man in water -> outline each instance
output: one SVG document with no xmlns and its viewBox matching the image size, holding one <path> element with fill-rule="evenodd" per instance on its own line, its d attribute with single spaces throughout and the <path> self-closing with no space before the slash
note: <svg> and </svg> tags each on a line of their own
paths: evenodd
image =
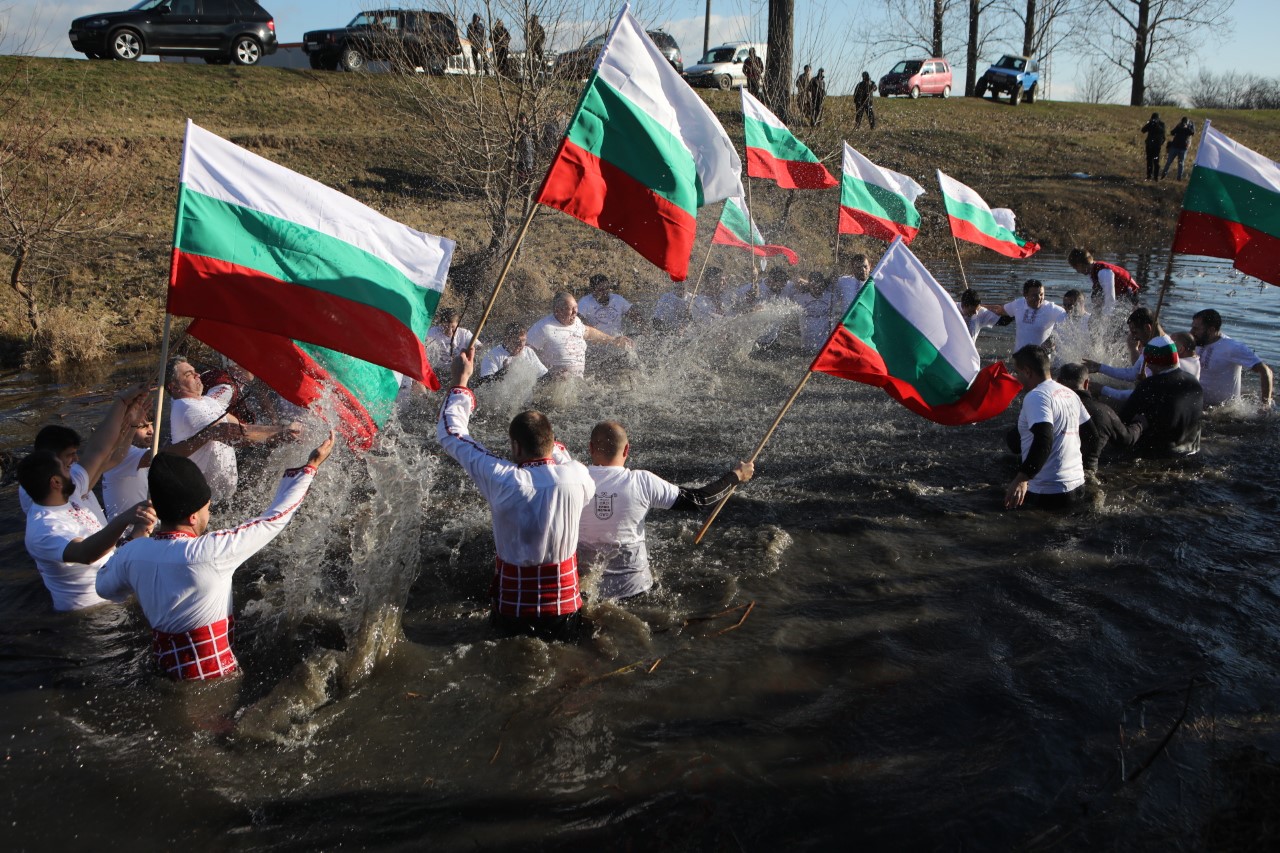
<svg viewBox="0 0 1280 853">
<path fill-rule="evenodd" d="M 652 315 L 653 328 L 655 332 L 664 333 L 682 331 L 691 321 L 691 304 L 693 299 L 688 279 L 674 283 L 671 290 L 662 294 L 655 305 Z"/>
<path fill-rule="evenodd" d="M 1091 298 L 1096 308 L 1100 308 L 1104 314 L 1109 315 L 1115 310 L 1116 299 L 1123 296 L 1132 304 L 1136 304 L 1140 286 L 1125 269 L 1117 265 L 1095 260 L 1089 251 L 1079 247 L 1075 247 L 1069 251 L 1067 259 L 1070 266 L 1079 274 L 1089 276 L 1091 283 Z"/>
<path fill-rule="evenodd" d="M 606 274 L 598 273 L 591 276 L 589 283 L 589 292 L 579 303 L 578 308 L 581 319 L 587 324 L 610 336 L 615 337 L 623 335 L 623 319 L 629 319 L 638 325 L 643 324 L 643 318 L 630 302 L 620 295 L 613 292 L 614 284 Z"/>
<path fill-rule="evenodd" d="M 1089 372 L 1082 363 L 1066 363 L 1058 370 L 1057 382 L 1075 392 L 1089 416 L 1089 422 L 1093 424 L 1097 437 L 1097 442 L 1086 450 L 1082 442 L 1082 458 L 1085 470 L 1091 472 L 1096 471 L 1101 457 L 1105 455 L 1113 459 L 1133 449 L 1135 443 L 1142 434 L 1143 423 L 1126 424 L 1112 407 L 1094 398 L 1090 393 Z"/>
<path fill-rule="evenodd" d="M 1029 279 L 1023 285 L 1023 297 L 1005 304 L 988 306 L 990 310 L 999 315 L 1012 318 L 1015 325 L 1015 352 L 1029 346 L 1043 347 L 1047 350 L 1052 347 L 1050 340 L 1056 326 L 1067 318 L 1067 313 L 1061 306 L 1046 301 L 1044 284 L 1036 279 Z"/>
<path fill-rule="evenodd" d="M 1134 451 L 1139 456 L 1162 458 L 1189 456 L 1198 452 L 1203 414 L 1203 393 L 1200 383 L 1187 372 L 1179 369 L 1176 345 L 1167 335 L 1160 335 L 1149 341 L 1144 348 L 1143 359 L 1151 374 L 1140 380 L 1119 411 L 1120 418 L 1127 424 L 1142 426 L 1142 432 L 1135 444 Z"/>
<path fill-rule="evenodd" d="M 148 476 L 151 499 L 161 525 L 152 538 L 133 541 L 116 551 L 96 579 L 97 594 L 106 599 L 123 602 L 133 593 L 152 629 L 152 649 L 157 669 L 175 680 L 210 680 L 237 673 L 239 665 L 233 651 L 232 581 L 234 572 L 282 531 L 302 503 L 319 466 L 329 457 L 334 441 L 333 433 L 310 454 L 305 466 L 286 470 L 272 502 L 261 515 L 232 528 L 209 533 L 211 487 L 198 467 L 190 459 L 162 453 L 151 464 Z"/>
<path fill-rule="evenodd" d="M 960 311 L 966 322 L 973 341 L 975 345 L 982 329 L 997 326 L 1001 321 L 1001 316 L 983 306 L 976 290 L 966 289 L 962 294 L 958 304 Z"/>
<path fill-rule="evenodd" d="M 586 571 L 603 570 L 597 592 L 603 599 L 623 599 L 648 591 L 653 585 L 645 537 L 644 519 L 650 509 L 696 510 L 716 503 L 735 485 L 751 480 L 754 470 L 753 463 L 741 461 L 715 482 L 698 489 L 678 487 L 648 471 L 629 469 L 626 465 L 630 450 L 627 433 L 619 422 L 607 421 L 594 426 L 589 445 L 591 465 L 588 469 L 595 488 L 594 498 L 584 507 L 581 518 L 581 533 L 578 553 Z"/>
<path fill-rule="evenodd" d="M 441 308 L 436 313 L 424 343 L 427 359 L 438 376 L 448 375 L 454 357 L 460 350 L 470 348 L 474 334 L 469 330 L 460 327 L 458 311 L 453 308 Z"/>
<path fill-rule="evenodd" d="M 1127 320 L 1128 330 L 1128 343 L 1135 359 L 1132 365 L 1128 367 L 1103 364 L 1091 359 L 1083 359 L 1084 364 L 1091 372 L 1099 372 L 1110 378 L 1126 382 L 1135 383 L 1144 375 L 1145 364 L 1143 350 L 1147 343 L 1164 333 L 1154 316 L 1147 308 L 1141 307 L 1133 310 Z M 1100 396 L 1117 401 L 1123 401 L 1132 393 L 1132 389 L 1123 389 L 1108 387 L 1101 387 Z"/>
<path fill-rule="evenodd" d="M 850 260 L 849 274 L 842 276 L 837 280 L 836 289 L 836 300 L 837 304 L 833 306 L 837 322 L 842 317 L 860 289 L 870 278 L 872 267 L 871 263 L 865 254 L 859 253 L 852 256 Z"/>
<path fill-rule="evenodd" d="M 1241 396 L 1241 384 L 1242 368 L 1257 374 L 1260 382 L 1259 393 L 1262 411 L 1269 412 L 1273 402 L 1273 370 L 1258 358 L 1249 347 L 1221 333 L 1222 317 L 1215 309 L 1205 309 L 1193 315 L 1190 332 L 1197 345 L 1200 358 L 1200 381 L 1203 387 L 1205 407 L 1212 407 Z"/>
<path fill-rule="evenodd" d="M 1041 346 L 1025 345 L 1013 353 L 1014 372 L 1027 391 L 1018 420 L 1021 463 L 1006 492 L 1005 507 L 1011 509 L 1024 505 L 1044 509 L 1060 509 L 1072 507 L 1083 497 L 1085 480 L 1083 456 L 1096 456 L 1097 435 L 1087 411 L 1075 392 L 1050 378 L 1050 361 L 1047 353 Z"/>
<path fill-rule="evenodd" d="M 480 378 L 488 380 L 497 380 L 503 377 L 513 365 L 523 365 L 538 380 L 549 372 L 531 348 L 527 346 L 527 331 L 522 323 L 511 323 L 505 328 L 502 343 L 489 351 L 483 359 Z"/>
<path fill-rule="evenodd" d="M 584 324 L 578 314 L 577 300 L 568 291 L 562 291 L 553 296 L 552 313 L 538 321 L 529 330 L 527 336 L 528 345 L 534 349 L 553 378 L 570 377 L 582 378 L 585 374 L 587 342 L 608 344 L 622 348 L 631 347 L 630 339 L 620 335 L 613 336 Z"/>
<path fill-rule="evenodd" d="M 473 368 L 472 353 L 463 350 L 454 360 L 450 389 L 438 417 L 437 436 L 442 448 L 464 468 L 490 506 L 496 555 L 495 573 L 491 589 L 494 626 L 507 635 L 531 635 L 546 640 L 577 640 L 582 628 L 577 553 L 581 512 L 596 492 L 589 471 L 556 443 L 550 422 L 540 411 L 524 411 L 509 423 L 510 462 L 491 453 L 469 435 L 469 421 L 477 403 L 468 386 Z"/>
</svg>

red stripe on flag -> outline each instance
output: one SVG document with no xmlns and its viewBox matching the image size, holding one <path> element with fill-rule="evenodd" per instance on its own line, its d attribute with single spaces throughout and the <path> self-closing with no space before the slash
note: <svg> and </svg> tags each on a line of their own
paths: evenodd
<svg viewBox="0 0 1280 853">
<path fill-rule="evenodd" d="M 875 216 L 865 211 L 841 206 L 839 214 L 839 225 L 838 230 L 840 234 L 862 234 L 891 243 L 895 237 L 901 236 L 905 244 L 910 244 L 919 229 L 908 226 Z"/>
<path fill-rule="evenodd" d="M 189 326 L 188 333 L 234 361 L 257 377 L 291 403 L 307 408 L 331 391 L 339 419 L 338 428 L 353 450 L 367 450 L 379 430 L 365 407 L 340 383 L 331 380 L 324 368 L 288 338 L 207 319 L 198 319 Z"/>
<path fill-rule="evenodd" d="M 721 223 L 718 223 L 713 239 L 713 243 L 745 249 L 753 251 L 755 255 L 765 257 L 781 255 L 786 258 L 791 265 L 798 264 L 798 256 L 794 251 L 784 246 L 771 244 L 750 244 L 743 241 Z"/>
<path fill-rule="evenodd" d="M 970 222 L 953 216 L 949 216 L 950 225 L 953 236 L 958 239 L 977 244 L 1011 258 L 1026 258 L 1036 253 L 1040 248 L 1040 244 L 1029 241 L 1020 247 L 1016 243 L 1000 240 L 981 231 Z"/>
<path fill-rule="evenodd" d="M 168 293 L 168 313 L 237 325 L 335 350 L 397 371 L 430 385 L 435 381 L 422 344 L 409 327 L 384 311 L 302 285 L 290 283 L 242 266 L 174 249 L 174 277 Z"/>
<path fill-rule="evenodd" d="M 1244 273 L 1274 285 L 1280 285 L 1280 239 L 1242 224 L 1199 212 L 1183 210 L 1178 221 L 1172 251 L 1176 253 L 1233 259 L 1235 268 Z"/>
<path fill-rule="evenodd" d="M 565 138 L 545 180 L 537 202 L 561 210 L 588 224 L 614 235 L 632 247 L 649 261 L 667 272 L 674 282 L 686 279 L 696 231 L 696 218 L 634 179 L 621 169 L 581 148 Z"/>
<path fill-rule="evenodd" d="M 912 411 L 934 422 L 945 425 L 959 425 L 984 421 L 1004 412 L 1022 388 L 1021 383 L 1007 371 L 1003 363 L 997 362 L 979 372 L 964 395 L 956 402 L 942 406 L 929 406 L 909 383 L 890 375 L 880 354 L 851 333 L 843 326 L 838 326 L 811 365 L 810 370 L 882 388 L 893 398 Z"/>
<path fill-rule="evenodd" d="M 821 163 L 800 161 L 783 160 L 775 157 L 765 149 L 746 147 L 748 177 L 764 178 L 774 180 L 781 187 L 791 189 L 824 189 L 838 186 L 840 184 Z"/>
</svg>

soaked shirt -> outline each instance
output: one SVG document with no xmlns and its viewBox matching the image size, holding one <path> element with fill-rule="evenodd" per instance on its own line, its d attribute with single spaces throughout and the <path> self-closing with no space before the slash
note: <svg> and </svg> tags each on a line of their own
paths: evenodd
<svg viewBox="0 0 1280 853">
<path fill-rule="evenodd" d="M 140 462 L 149 452 L 148 448 L 131 446 L 120 463 L 103 473 L 101 480 L 103 500 L 108 518 L 113 518 L 136 504 L 149 499 L 148 468 L 139 467 Z"/>
<path fill-rule="evenodd" d="M 561 324 L 552 314 L 536 322 L 529 330 L 527 336 L 527 345 L 533 347 L 548 370 L 564 369 L 571 376 L 582 378 L 585 374 L 586 345 L 585 336 L 585 327 L 581 319 L 576 316 L 570 325 Z"/>
<path fill-rule="evenodd" d="M 610 294 L 607 304 L 601 304 L 593 295 L 588 294 L 578 302 L 579 316 L 592 326 L 609 335 L 616 336 L 623 334 L 623 319 L 632 307 L 632 303 L 617 294 Z"/>
<path fill-rule="evenodd" d="M 589 563 L 604 563 L 599 592 L 602 598 L 623 598 L 646 591 L 653 585 L 645 539 L 645 516 L 651 508 L 670 509 L 679 497 L 679 488 L 648 471 L 628 469 L 622 466 L 591 466 L 587 467 L 595 488 L 595 494 L 582 511 L 580 531 L 580 549 L 584 566 Z"/>
<path fill-rule="evenodd" d="M 1084 484 L 1085 478 L 1079 431 L 1080 425 L 1089 421 L 1091 417 L 1074 391 L 1052 380 L 1046 380 L 1027 393 L 1018 420 L 1022 459 L 1026 459 L 1033 441 L 1032 426 L 1038 423 L 1050 423 L 1053 430 L 1053 443 L 1049 458 L 1029 482 L 1028 491 L 1040 494 L 1058 494 L 1070 491 Z"/>
<path fill-rule="evenodd" d="M 203 429 L 223 419 L 234 397 L 234 387 L 225 384 L 215 386 L 201 397 L 177 399 L 172 400 L 170 426 L 171 438 L 174 443 L 184 441 Z M 237 465 L 234 449 L 223 441 L 208 441 L 188 457 L 201 469 L 211 489 L 211 501 L 216 504 L 230 499 L 237 489 Z"/>
<path fill-rule="evenodd" d="M 1043 345 L 1053 333 L 1055 326 L 1067 318 L 1067 312 L 1059 305 L 1046 301 L 1037 308 L 1030 308 L 1025 298 L 1020 298 L 1002 306 L 1007 315 L 1014 318 L 1016 330 L 1014 352 L 1027 345 Z"/>
<path fill-rule="evenodd" d="M 75 489 L 73 497 L 79 504 L 93 514 L 98 519 L 100 526 L 105 526 L 107 518 L 102 507 L 88 482 L 88 472 L 77 462 L 71 465 L 70 473 Z M 34 502 L 23 488 L 19 486 L 18 491 L 20 507 L 24 515 L 29 514 Z"/>
<path fill-rule="evenodd" d="M 1205 406 L 1215 406 L 1241 395 L 1241 369 L 1251 369 L 1259 364 L 1260 360 L 1249 347 L 1224 335 L 1212 343 L 1197 349 L 1200 361 L 1200 381 L 1203 391 Z"/>
<path fill-rule="evenodd" d="M 105 603 L 95 590 L 95 579 L 99 570 L 109 560 L 110 551 L 92 564 L 71 563 L 63 561 L 63 555 L 68 544 L 78 539 L 82 540 L 102 530 L 104 524 L 96 513 L 79 499 L 78 495 L 87 489 L 87 474 L 77 464 L 71 469 L 76 492 L 66 505 L 49 507 L 33 503 L 27 514 L 25 540 L 27 551 L 35 561 L 43 581 L 52 596 L 54 609 L 60 611 L 70 611 Z"/>
</svg>

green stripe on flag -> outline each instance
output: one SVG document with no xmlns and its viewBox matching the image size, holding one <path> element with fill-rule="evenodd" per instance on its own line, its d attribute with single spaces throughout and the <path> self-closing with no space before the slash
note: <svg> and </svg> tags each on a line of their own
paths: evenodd
<svg viewBox="0 0 1280 853">
<path fill-rule="evenodd" d="M 744 135 L 746 147 L 765 149 L 777 159 L 792 161 L 817 163 L 819 161 L 809 148 L 801 142 L 787 128 L 779 128 L 744 115 Z"/>
<path fill-rule="evenodd" d="M 341 384 L 363 405 L 377 426 L 381 427 L 392 413 L 399 388 L 399 382 L 394 371 L 330 349 L 295 341 L 296 345 L 327 371 L 331 379 Z"/>
<path fill-rule="evenodd" d="M 931 406 L 948 405 L 961 398 L 968 391 L 969 384 L 916 327 L 886 300 L 879 297 L 873 280 L 862 287 L 842 320 L 842 325 L 853 335 L 880 354 L 890 375 L 907 382 L 917 389 L 924 401 Z"/>
<path fill-rule="evenodd" d="M 698 207 L 703 205 L 703 190 L 692 155 L 683 141 L 642 111 L 598 76 L 598 71 L 589 80 L 578 110 L 568 130 L 568 139 L 586 151 L 618 168 L 655 193 L 696 217 Z"/>
<path fill-rule="evenodd" d="M 1193 168 L 1183 203 L 1184 209 L 1235 222 L 1280 239 L 1280 195 L 1264 187 L 1237 176 L 1200 166 Z"/>
<path fill-rule="evenodd" d="M 242 266 L 274 278 L 377 308 L 411 328 L 416 336 L 424 339 L 441 295 L 438 291 L 415 284 L 393 265 L 347 242 L 284 219 L 206 196 L 183 186 L 180 190 L 178 215 L 183 225 L 175 241 L 181 251 Z"/>
<path fill-rule="evenodd" d="M 996 221 L 990 211 L 955 199 L 944 194 L 944 202 L 948 213 L 955 218 L 966 220 L 983 233 L 1000 241 L 1012 243 L 1020 246 L 1025 245 L 1026 241 L 1018 237 Z"/>
<path fill-rule="evenodd" d="M 725 203 L 720 222 L 744 243 L 761 243 L 763 239 L 756 239 L 747 217 L 738 206 L 730 200 Z"/>
<path fill-rule="evenodd" d="M 874 184 L 845 175 L 841 184 L 841 206 L 861 210 L 883 219 L 917 228 L 920 223 L 920 216 L 914 207 L 905 197 Z"/>
</svg>

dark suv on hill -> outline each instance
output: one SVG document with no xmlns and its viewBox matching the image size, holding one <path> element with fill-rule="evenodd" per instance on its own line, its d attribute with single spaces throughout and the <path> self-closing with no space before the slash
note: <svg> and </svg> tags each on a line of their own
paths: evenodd
<svg viewBox="0 0 1280 853">
<path fill-rule="evenodd" d="M 443 74 L 449 58 L 462 52 L 456 21 L 450 15 L 437 11 L 386 9 L 361 12 L 344 27 L 306 32 L 303 41 L 303 48 L 313 69 L 357 71 L 364 70 L 369 61 L 386 61 L 399 70 L 411 70 L 418 66 L 428 73 Z"/>
<path fill-rule="evenodd" d="M 137 60 L 142 54 L 188 56 L 203 56 L 209 64 L 253 65 L 278 49 L 273 17 L 253 0 L 143 0 L 128 11 L 99 13 L 75 19 L 70 26 L 69 38 L 73 48 L 91 59 Z"/>
</svg>

